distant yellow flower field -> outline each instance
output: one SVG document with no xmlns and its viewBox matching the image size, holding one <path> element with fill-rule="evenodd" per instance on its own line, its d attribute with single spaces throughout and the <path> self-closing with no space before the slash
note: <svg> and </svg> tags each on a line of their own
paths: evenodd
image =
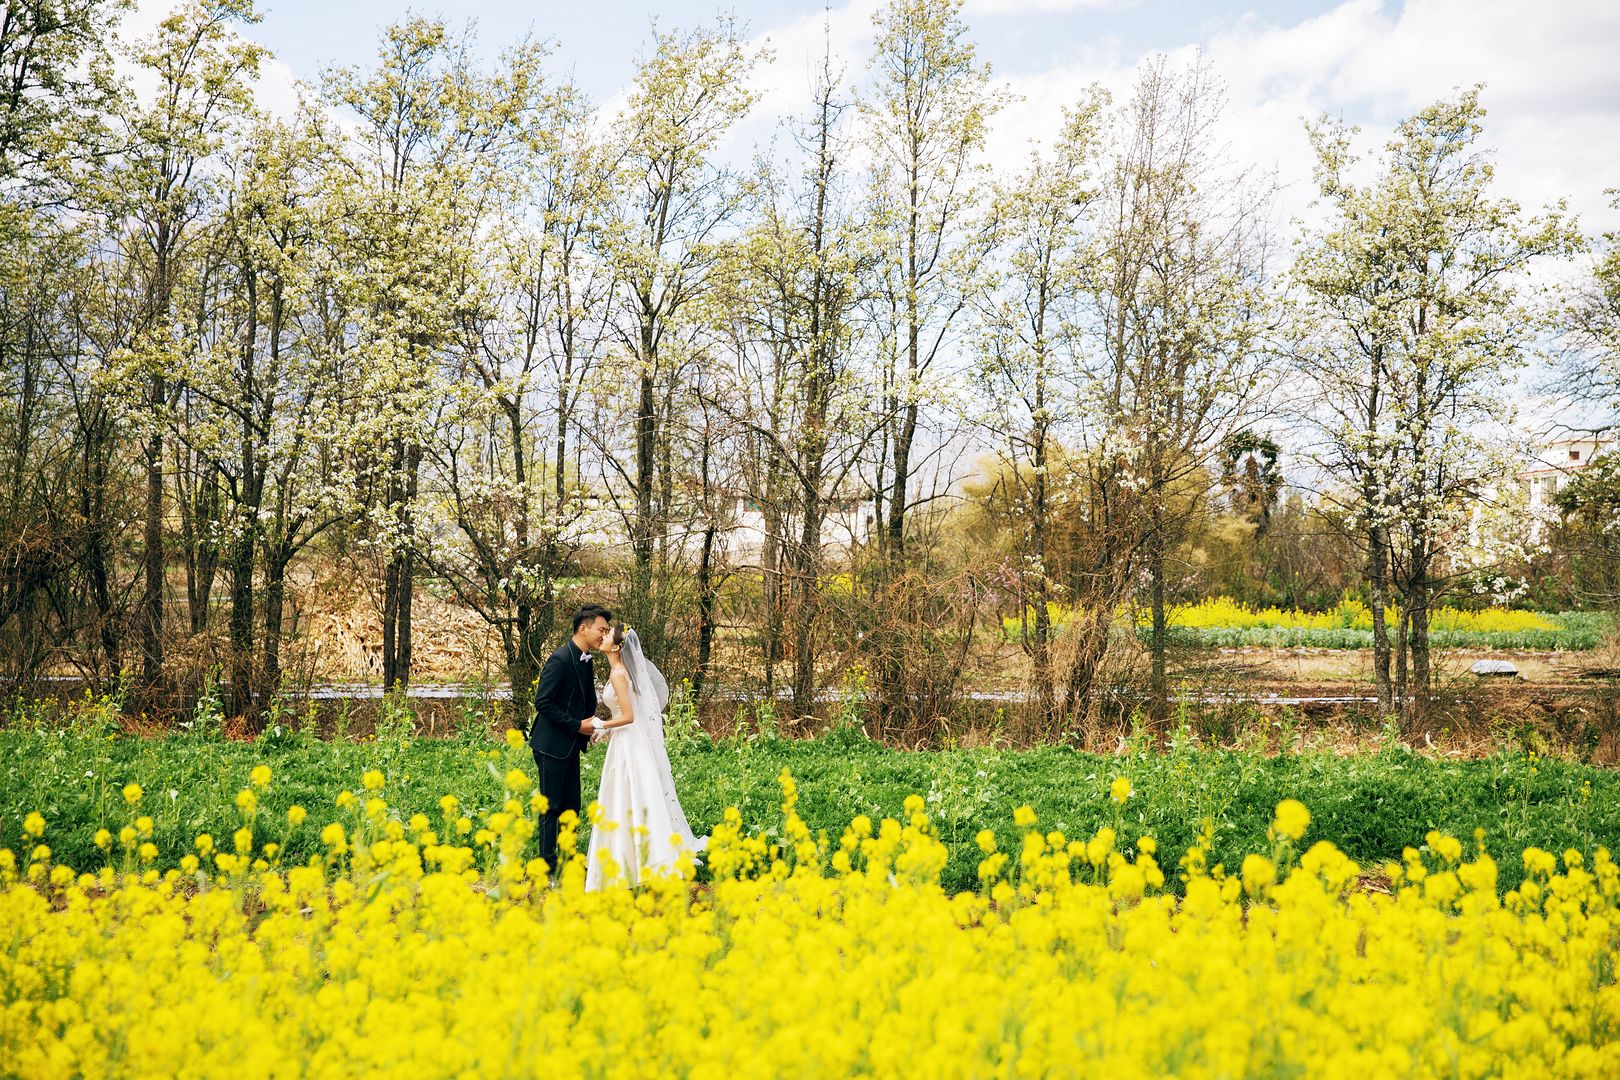
<svg viewBox="0 0 1620 1080">
<path fill-rule="evenodd" d="M 1189 628 L 1372 629 L 1372 610 L 1358 600 L 1346 599 L 1335 610 L 1324 612 L 1306 612 L 1295 609 L 1268 608 L 1255 610 L 1223 597 L 1172 608 L 1168 616 L 1170 625 Z M 1492 608 L 1476 611 L 1442 608 L 1431 611 L 1430 630 L 1484 633 L 1498 632 L 1557 631 L 1559 625 L 1538 612 Z M 1390 626 L 1395 626 L 1399 614 L 1392 607 L 1385 612 Z"/>
<path fill-rule="evenodd" d="M 1167 613 L 1167 624 L 1173 629 L 1200 630 L 1371 631 L 1372 617 L 1370 607 L 1358 600 L 1347 598 L 1332 610 L 1320 612 L 1275 608 L 1254 609 L 1221 596 L 1193 604 L 1172 606 Z M 1440 607 L 1430 612 L 1430 631 L 1435 634 L 1560 634 L 1569 628 L 1542 612 L 1493 608 L 1475 611 Z M 1063 629 L 1071 625 L 1075 613 L 1066 605 L 1055 603 L 1048 605 L 1049 618 L 1054 628 Z M 1003 618 L 1004 633 L 1012 638 L 1022 630 L 1017 617 Z M 1392 634 L 1397 630 L 1398 612 L 1391 607 L 1385 613 Z M 1140 628 L 1150 625 L 1150 614 L 1144 610 L 1137 613 L 1135 621 Z M 1114 621 L 1129 624 L 1128 612 L 1115 612 Z M 1033 609 L 1026 616 L 1033 626 Z"/>
</svg>

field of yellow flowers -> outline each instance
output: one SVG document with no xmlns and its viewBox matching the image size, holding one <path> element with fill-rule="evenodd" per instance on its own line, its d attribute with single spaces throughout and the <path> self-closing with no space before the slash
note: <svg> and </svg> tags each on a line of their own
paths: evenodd
<svg viewBox="0 0 1620 1080">
<path fill-rule="evenodd" d="M 1314 612 L 1276 608 L 1252 609 L 1222 596 L 1193 604 L 1175 606 L 1168 615 L 1172 626 L 1191 628 L 1340 629 L 1372 630 L 1372 613 L 1366 604 L 1352 598 L 1345 599 L 1332 611 Z M 1505 609 L 1470 610 L 1439 608 L 1431 615 L 1431 630 L 1437 632 L 1494 633 L 1515 633 L 1558 630 L 1561 626 L 1545 614 L 1529 611 Z M 1398 614 L 1392 607 L 1385 612 L 1390 626 L 1396 625 Z"/>
<path fill-rule="evenodd" d="M 1046 831 L 1028 806 L 1013 813 L 1022 841 L 1010 851 L 982 832 L 978 888 L 950 895 L 937 884 L 947 855 L 919 796 L 895 819 L 856 818 L 837 836 L 812 832 L 798 813 L 795 781 L 783 770 L 781 820 L 753 833 L 733 810 L 714 831 L 701 884 L 673 876 L 641 889 L 586 894 L 577 855 L 555 873 L 530 855 L 536 800 L 521 769 L 505 774 L 505 804 L 475 821 L 447 794 L 435 819 L 390 808 L 387 778 L 370 769 L 331 806 L 260 815 L 276 778 L 260 764 L 236 796 L 234 835 L 199 836 L 178 867 L 160 874 L 142 787 L 123 788 L 123 825 L 97 833 L 104 866 L 70 868 L 52 860 L 50 821 L 27 813 L 21 850 L 0 849 L 0 1073 L 21 1076 L 933 1076 L 1620 1076 L 1620 872 L 1608 853 L 1523 851 L 1527 877 L 1499 896 L 1496 863 L 1483 848 L 1434 831 L 1366 888 L 1364 872 L 1326 841 L 1311 841 L 1309 809 L 1290 799 L 1278 804 L 1267 847 L 1232 866 L 1211 865 L 1206 835 L 1175 857 L 1125 826 L 1131 781 L 1113 781 L 1114 824 L 1077 838 Z M 276 837 L 323 818 L 321 854 L 284 866 Z"/>
<path fill-rule="evenodd" d="M 1276 608 L 1252 608 L 1225 597 L 1211 597 L 1197 603 L 1171 606 L 1166 616 L 1172 635 L 1180 644 L 1218 647 L 1244 645 L 1301 646 L 1336 649 L 1366 648 L 1371 646 L 1372 611 L 1363 601 L 1347 596 L 1332 610 L 1316 611 Z M 1499 608 L 1473 609 L 1437 608 L 1431 614 L 1431 642 L 1437 647 L 1589 650 L 1597 647 L 1612 628 L 1611 620 L 1601 613 L 1581 612 L 1549 613 Z M 1054 627 L 1066 627 L 1074 614 L 1065 604 L 1051 604 L 1048 611 Z M 1004 635 L 1016 639 L 1025 626 L 1015 617 L 1003 618 Z M 1134 619 L 1139 634 L 1149 625 L 1148 612 L 1140 611 Z M 1398 625 L 1398 611 L 1386 609 L 1386 620 L 1391 629 Z M 1115 623 L 1128 627 L 1133 620 L 1122 609 Z"/>
</svg>

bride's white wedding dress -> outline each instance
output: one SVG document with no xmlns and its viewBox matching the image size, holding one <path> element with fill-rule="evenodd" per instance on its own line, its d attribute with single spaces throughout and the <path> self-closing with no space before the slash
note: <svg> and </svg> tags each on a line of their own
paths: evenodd
<svg viewBox="0 0 1620 1080">
<path fill-rule="evenodd" d="M 599 787 L 600 816 L 593 826 L 587 852 L 586 890 L 595 892 L 612 884 L 637 885 L 660 871 L 672 871 L 684 853 L 693 858 L 706 847 L 707 839 L 695 837 L 677 797 L 663 736 L 663 711 L 669 692 L 660 672 L 645 660 L 632 631 L 625 642 L 624 656 L 635 701 L 631 724 L 611 729 Z M 615 720 L 622 719 L 624 709 L 611 678 L 601 697 Z"/>
</svg>

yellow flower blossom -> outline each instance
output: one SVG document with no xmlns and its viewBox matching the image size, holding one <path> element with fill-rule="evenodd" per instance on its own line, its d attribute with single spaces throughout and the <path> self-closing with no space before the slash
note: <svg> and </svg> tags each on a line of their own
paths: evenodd
<svg viewBox="0 0 1620 1080">
<path fill-rule="evenodd" d="M 1309 811 L 1303 803 L 1294 799 L 1285 799 L 1277 804 L 1272 830 L 1278 836 L 1297 841 L 1303 837 L 1310 823 L 1311 818 Z"/>
<path fill-rule="evenodd" d="M 449 805 L 443 842 L 423 815 L 319 828 L 325 855 L 279 864 L 280 849 L 217 851 L 206 833 L 169 870 L 152 840 L 131 849 L 140 866 L 86 873 L 52 861 L 48 847 L 0 852 L 0 924 L 14 935 L 0 1026 L 0 1059 L 17 1075 L 496 1075 L 510 1070 L 565 1075 L 624 1071 L 624 1046 L 635 1046 L 634 1071 L 651 1075 L 1104 1076 L 1609 1076 L 1620 1066 L 1620 992 L 1612 956 L 1620 911 L 1620 871 L 1607 850 L 1524 851 L 1525 883 L 1499 898 L 1496 863 L 1482 850 L 1454 863 L 1439 832 L 1389 866 L 1387 889 L 1358 886 L 1359 867 L 1326 840 L 1276 863 L 1263 852 L 1238 853 L 1240 874 L 1209 865 L 1215 827 L 1209 822 L 1185 855 L 1184 895 L 1168 894 L 1153 838 L 1102 828 L 1088 841 L 1036 830 L 1029 812 L 1018 849 L 998 852 L 992 829 L 976 835 L 979 883 L 953 896 L 939 886 L 948 850 L 924 810 L 902 803 L 893 817 L 852 821 L 834 847 L 793 812 L 797 788 L 783 783 L 785 813 L 767 827 L 728 809 L 709 837 L 702 887 L 693 887 L 691 862 L 628 887 L 588 893 L 572 814 L 555 868 L 533 856 L 534 818 L 504 805 L 483 819 L 477 846 L 459 800 Z M 517 978 L 541 955 L 570 958 L 541 978 Z M 1297 841 L 1306 827 L 1279 806 L 1276 836 Z"/>
</svg>

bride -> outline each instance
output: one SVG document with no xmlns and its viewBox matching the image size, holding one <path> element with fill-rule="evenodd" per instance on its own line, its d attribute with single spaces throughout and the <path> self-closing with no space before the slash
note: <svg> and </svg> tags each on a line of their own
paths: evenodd
<svg viewBox="0 0 1620 1080">
<path fill-rule="evenodd" d="M 614 882 L 635 886 L 659 870 L 673 870 L 684 853 L 691 858 L 707 846 L 707 838 L 696 838 L 678 801 L 664 741 L 663 714 L 669 699 L 668 683 L 660 671 L 646 659 L 635 631 L 614 626 L 598 650 L 610 661 L 609 681 L 600 698 L 611 710 L 611 719 L 603 725 L 610 741 L 603 764 L 598 797 L 599 813 L 594 820 L 587 853 L 586 890 L 595 892 Z"/>
</svg>

